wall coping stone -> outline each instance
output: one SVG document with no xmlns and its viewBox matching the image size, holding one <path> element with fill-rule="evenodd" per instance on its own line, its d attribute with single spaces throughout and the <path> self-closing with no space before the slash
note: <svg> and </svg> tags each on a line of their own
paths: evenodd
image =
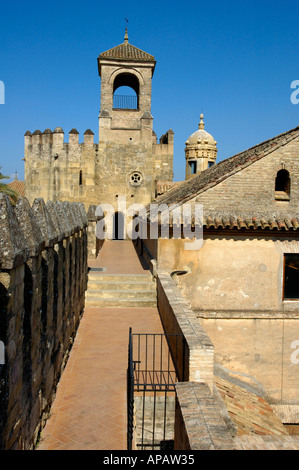
<svg viewBox="0 0 299 470">
<path fill-rule="evenodd" d="M 97 205 L 90 205 L 88 209 L 87 214 L 88 219 L 90 222 L 94 222 L 97 221 L 97 218 L 95 214 Z"/>
<path fill-rule="evenodd" d="M 56 202 L 48 201 L 46 205 L 44 200 L 40 198 L 35 199 L 31 208 L 27 198 L 23 197 L 19 198 L 15 207 L 11 203 L 10 198 L 6 195 L 0 192 L 0 269 L 5 270 L 11 270 L 24 263 L 31 257 L 36 257 L 45 248 L 52 247 L 57 243 L 88 226 L 88 219 L 83 203 Z"/>
<path fill-rule="evenodd" d="M 42 251 L 45 246 L 45 238 L 41 231 L 36 219 L 33 211 L 27 198 L 22 197 L 18 199 L 15 208 L 15 212 L 18 223 L 23 235 L 27 245 L 31 257 L 35 257 Z"/>
<path fill-rule="evenodd" d="M 62 204 L 63 207 L 68 220 L 69 224 L 71 228 L 71 233 L 74 233 L 79 231 L 80 229 L 80 224 L 72 208 L 72 207 L 71 203 L 67 201 L 63 201 Z"/>
<path fill-rule="evenodd" d="M 70 226 L 69 222 L 65 209 L 62 202 L 61 201 L 57 201 L 55 204 L 57 214 L 64 232 L 65 234 L 65 238 L 69 238 L 71 236 L 72 230 Z"/>
<path fill-rule="evenodd" d="M 85 228 L 88 224 L 88 219 L 87 219 L 85 211 L 84 206 L 82 203 L 76 202 L 72 204 L 73 209 L 75 212 L 77 216 L 77 218 L 80 224 L 80 229 Z"/>
<path fill-rule="evenodd" d="M 78 207 L 81 214 L 82 222 L 83 222 L 83 226 L 84 228 L 88 226 L 88 219 L 84 204 L 80 202 L 78 204 L 77 202 L 77 207 Z"/>
<path fill-rule="evenodd" d="M 177 398 L 189 444 L 191 450 L 235 450 L 234 441 L 222 416 L 217 402 L 213 396 L 207 384 L 195 382 L 182 382 L 175 385 Z"/>
<path fill-rule="evenodd" d="M 58 242 L 59 235 L 57 230 L 48 211 L 45 203 L 42 198 L 36 198 L 33 203 L 32 208 L 36 218 L 36 220 L 45 239 L 45 246 L 50 247 L 54 245 Z"/>
<path fill-rule="evenodd" d="M 4 194 L 0 194 L 0 265 L 1 269 L 13 269 L 27 261 L 29 258 L 29 251 L 24 237 L 19 225 L 14 209 L 8 196 Z"/>
<path fill-rule="evenodd" d="M 57 211 L 56 205 L 53 201 L 49 201 L 46 203 L 46 207 L 55 226 L 58 233 L 58 240 L 59 242 L 63 240 L 66 236 L 67 227 L 63 220 L 59 215 Z"/>
<path fill-rule="evenodd" d="M 158 268 L 157 271 L 157 277 L 160 281 L 175 315 L 188 344 L 193 347 L 214 350 L 214 345 L 207 334 L 200 325 L 199 320 L 179 290 L 176 284 L 169 273 L 163 271 Z"/>
</svg>

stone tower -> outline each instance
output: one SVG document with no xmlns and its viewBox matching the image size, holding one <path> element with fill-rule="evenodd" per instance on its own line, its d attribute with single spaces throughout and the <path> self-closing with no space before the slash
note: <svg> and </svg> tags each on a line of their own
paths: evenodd
<svg viewBox="0 0 299 470">
<path fill-rule="evenodd" d="M 156 161 L 157 149 L 152 149 L 156 144 L 156 139 L 153 130 L 153 119 L 151 111 L 152 78 L 154 73 L 156 62 L 154 57 L 129 43 L 127 29 L 126 30 L 124 43 L 100 54 L 98 61 L 98 68 L 101 79 L 101 107 L 99 117 L 99 171 L 105 171 L 106 179 L 101 183 L 105 185 L 104 197 L 113 202 L 119 195 L 126 196 L 128 201 L 147 204 L 152 200 L 155 194 L 156 181 L 159 177 L 159 166 Z M 167 137 L 168 148 L 164 160 L 160 162 L 161 174 L 168 172 L 172 180 L 172 156 L 173 132 L 169 131 Z M 122 89 L 131 91 L 130 95 L 119 94 Z"/>
<path fill-rule="evenodd" d="M 94 142 L 94 133 L 89 128 L 84 134 L 83 143 L 79 139 L 79 132 L 74 128 L 69 131 L 66 143 L 63 128 L 57 127 L 54 131 L 47 129 L 43 132 L 37 130 L 32 133 L 28 130 L 25 135 L 25 177 L 26 195 L 31 203 L 36 197 L 41 197 L 45 200 L 76 201 L 84 203 L 86 210 L 91 205 L 109 204 L 118 212 L 120 198 L 125 198 L 128 207 L 134 203 L 146 205 L 154 199 L 158 179 L 172 181 L 173 177 L 173 130 L 169 130 L 161 137 L 159 143 L 153 128 L 153 118 L 151 112 L 152 82 L 156 62 L 153 56 L 130 44 L 127 29 L 123 43 L 100 54 L 98 58 L 98 71 L 101 78 L 101 98 L 99 118 L 99 143 Z"/>
<path fill-rule="evenodd" d="M 199 129 L 191 135 L 188 139 L 185 144 L 186 172 L 186 180 L 198 174 L 215 164 L 217 156 L 217 143 L 214 139 L 209 133 L 204 130 L 203 114 L 201 114 L 200 117 Z"/>
</svg>

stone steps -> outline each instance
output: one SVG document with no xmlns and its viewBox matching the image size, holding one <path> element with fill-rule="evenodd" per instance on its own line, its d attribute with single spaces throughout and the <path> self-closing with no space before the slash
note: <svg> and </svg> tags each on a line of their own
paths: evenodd
<svg viewBox="0 0 299 470">
<path fill-rule="evenodd" d="M 122 308 L 130 307 L 134 307 L 132 308 L 138 307 L 142 308 L 151 307 L 157 307 L 157 302 L 155 298 L 155 300 L 141 299 L 122 299 L 120 296 L 116 298 L 106 299 L 86 299 L 85 305 L 91 307 L 124 307 Z"/>
<path fill-rule="evenodd" d="M 123 289 L 92 289 L 87 291 L 86 295 L 86 299 L 96 299 L 101 298 L 103 299 L 116 298 L 120 295 L 122 299 L 146 299 L 155 300 L 156 296 L 156 290 L 148 290 L 146 291 L 134 289 Z"/>
<path fill-rule="evenodd" d="M 155 284 L 151 282 L 152 283 L 146 282 L 142 282 L 128 281 L 129 282 L 123 281 L 118 282 L 116 281 L 108 281 L 102 280 L 100 281 L 92 280 L 88 282 L 88 287 L 91 291 L 94 290 L 120 290 L 126 291 L 124 290 L 143 291 L 149 291 L 156 292 Z"/>
<path fill-rule="evenodd" d="M 152 280 L 152 276 L 150 273 L 144 274 L 104 274 L 101 272 L 94 271 L 90 271 L 88 274 L 88 279 L 92 281 L 92 280 L 99 281 L 115 281 L 120 282 L 124 281 L 129 282 L 141 282 L 147 282 L 151 280 Z"/>
<path fill-rule="evenodd" d="M 85 302 L 86 306 L 103 307 L 154 307 L 157 305 L 156 292 L 156 286 L 150 273 L 144 274 L 106 274 L 101 272 L 91 271 L 88 276 L 88 288 L 86 292 L 86 298 Z"/>
</svg>

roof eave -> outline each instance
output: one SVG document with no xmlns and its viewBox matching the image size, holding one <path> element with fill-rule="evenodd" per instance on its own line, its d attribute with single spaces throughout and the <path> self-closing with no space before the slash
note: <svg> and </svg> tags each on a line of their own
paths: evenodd
<svg viewBox="0 0 299 470">
<path fill-rule="evenodd" d="M 128 59 L 120 58 L 110 58 L 106 57 L 102 58 L 99 56 L 97 60 L 98 64 L 98 70 L 100 78 L 101 76 L 101 69 L 102 65 L 113 65 L 113 63 L 117 64 L 126 62 L 130 63 L 134 63 L 137 64 L 142 67 L 143 66 L 151 67 L 152 69 L 152 77 L 153 75 L 155 70 L 156 64 L 156 60 L 151 61 L 145 60 L 136 59 L 132 58 Z"/>
</svg>

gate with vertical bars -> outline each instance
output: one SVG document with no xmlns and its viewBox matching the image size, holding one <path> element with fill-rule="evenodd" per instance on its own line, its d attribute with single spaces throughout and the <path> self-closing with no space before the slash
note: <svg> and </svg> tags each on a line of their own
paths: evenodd
<svg viewBox="0 0 299 470">
<path fill-rule="evenodd" d="M 184 335 L 178 334 L 151 334 L 133 333 L 130 327 L 129 335 L 127 382 L 127 449 L 131 451 L 133 447 L 138 450 L 173 450 L 174 434 L 175 394 L 175 383 L 185 380 L 185 354 L 186 348 Z"/>
</svg>

